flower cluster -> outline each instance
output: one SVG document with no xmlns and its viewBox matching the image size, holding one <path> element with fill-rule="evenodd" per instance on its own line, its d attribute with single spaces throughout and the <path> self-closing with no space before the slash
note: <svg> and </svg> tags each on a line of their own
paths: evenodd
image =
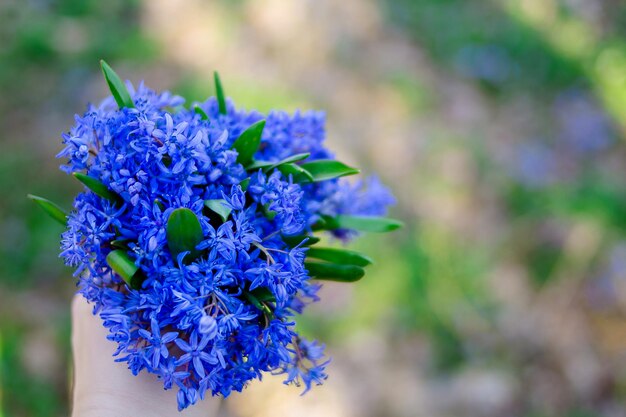
<svg viewBox="0 0 626 417">
<path fill-rule="evenodd" d="M 277 110 L 266 114 L 241 110 L 224 97 L 217 77 L 217 96 L 185 109 L 183 99 L 168 93 L 157 93 L 142 85 L 137 88 L 123 84 L 105 63 L 105 75 L 113 94 L 98 106 L 90 106 L 63 138 L 64 148 L 58 156 L 68 161 L 61 168 L 86 184 L 85 191 L 76 196 L 72 212 L 60 215 L 67 227 L 62 236 L 61 254 L 67 265 L 74 266 L 80 293 L 94 305 L 117 348 L 114 356 L 135 374 L 145 370 L 158 376 L 166 389 L 177 388 L 179 410 L 189 406 L 208 394 L 226 396 L 267 372 L 286 374 L 286 383 L 303 384 L 306 390 L 326 379 L 323 345 L 303 339 L 294 329 L 294 317 L 316 298 L 320 280 L 353 281 L 361 277 L 369 258 L 351 251 L 313 246 L 319 239 L 312 233 L 322 231 L 345 241 L 360 231 L 386 231 L 398 227 L 397 222 L 380 217 L 395 199 L 375 177 L 357 184 L 340 177 L 359 172 L 335 160 L 332 153 L 324 147 L 324 113 L 317 112 L 288 114 Z M 45 199 L 34 197 L 49 212 L 58 209 Z"/>
</svg>

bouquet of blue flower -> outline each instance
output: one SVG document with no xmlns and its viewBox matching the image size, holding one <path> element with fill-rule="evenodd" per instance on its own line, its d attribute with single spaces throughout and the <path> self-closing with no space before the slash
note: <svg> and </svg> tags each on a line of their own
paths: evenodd
<svg viewBox="0 0 626 417">
<path fill-rule="evenodd" d="M 216 96 L 186 108 L 183 99 L 168 92 L 158 93 L 140 84 L 137 89 L 122 81 L 104 61 L 100 64 L 112 94 L 98 106 L 91 105 L 63 138 L 64 149 L 57 155 L 68 162 L 60 168 L 84 184 L 85 190 L 76 197 L 70 213 L 42 197 L 28 196 L 67 228 L 62 234 L 61 258 L 75 270 L 80 294 L 93 304 L 117 349 L 113 355 L 135 375 L 144 370 L 158 375 L 166 389 L 178 387 L 178 409 L 192 405 L 207 394 L 226 396 L 267 372 L 287 374 L 285 383 L 303 384 L 306 390 L 326 379 L 324 345 L 303 339 L 294 329 L 294 318 L 308 303 L 319 300 L 316 295 L 322 280 L 352 282 L 360 279 L 371 260 L 365 255 L 344 249 L 316 247 L 318 233 L 326 233 L 345 242 L 362 232 L 386 232 L 398 228 L 401 222 L 383 217 L 394 196 L 375 178 L 356 184 L 343 179 L 360 171 L 336 160 L 324 144 L 324 113 L 314 112 L 288 114 L 279 110 L 264 114 L 237 109 L 224 94 L 219 76 L 215 74 Z"/>
</svg>

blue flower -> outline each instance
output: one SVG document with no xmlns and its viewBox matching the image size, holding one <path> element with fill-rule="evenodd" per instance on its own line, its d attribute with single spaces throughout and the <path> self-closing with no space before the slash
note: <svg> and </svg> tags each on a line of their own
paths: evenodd
<svg viewBox="0 0 626 417">
<path fill-rule="evenodd" d="M 217 358 L 204 351 L 211 339 L 210 335 L 205 334 L 201 338 L 199 343 L 198 340 L 198 334 L 196 331 L 192 331 L 189 343 L 186 342 L 181 339 L 176 339 L 175 342 L 181 350 L 185 352 L 177 362 L 177 365 L 182 365 L 191 361 L 195 371 L 202 379 L 206 374 L 203 362 L 205 362 L 210 365 L 213 365 L 217 363 Z"/>
<path fill-rule="evenodd" d="M 293 345 L 293 347 L 296 353 L 294 362 L 286 369 L 287 379 L 283 382 L 286 384 L 294 384 L 298 386 L 302 383 L 306 386 L 302 394 L 308 392 L 311 388 L 313 383 L 320 386 L 327 377 L 325 369 L 330 361 L 324 359 L 323 351 L 325 347 L 314 341 L 310 342 L 303 339 L 297 338 Z"/>
<path fill-rule="evenodd" d="M 198 330 L 202 335 L 206 335 L 209 341 L 210 340 L 216 337 L 218 333 L 218 324 L 214 317 L 207 315 L 203 315 L 199 321 Z"/>
<path fill-rule="evenodd" d="M 309 303 L 318 301 L 319 284 L 312 282 L 305 267 L 306 247 L 288 243 L 289 236 L 310 235 L 312 226 L 324 215 L 384 215 L 388 206 L 394 202 L 392 194 L 375 178 L 359 184 L 342 178 L 312 183 L 299 183 L 278 169 L 248 169 L 237 161 L 238 152 L 230 148 L 243 131 L 261 119 L 267 120 L 254 160 L 276 162 L 299 153 L 310 153 L 309 160 L 334 158 L 325 145 L 325 115 L 320 112 L 271 112 L 265 116 L 258 112 L 240 110 L 228 99 L 226 114 L 221 114 L 215 97 L 197 105 L 210 117 L 206 120 L 183 106 L 183 100 L 167 92 L 157 93 L 140 84 L 136 90 L 128 84 L 135 107 L 118 109 L 112 96 L 87 110 L 62 137 L 64 149 L 57 155 L 67 161 L 60 168 L 67 173 L 83 172 L 103 184 L 120 198 L 112 202 L 88 190 L 77 195 L 61 240 L 61 258 L 75 269 L 80 293 L 93 304 L 109 333 L 108 338 L 116 343 L 115 361 L 125 362 L 134 375 L 144 370 L 159 375 L 165 389 L 178 389 L 177 402 L 181 410 L 208 394 L 227 396 L 234 390 L 239 391 L 266 372 L 287 374 L 287 383 L 303 384 L 306 390 L 326 379 L 323 345 L 303 340 L 295 330 L 295 318 Z M 167 222 L 173 210 L 184 207 L 190 209 L 199 219 L 203 236 L 194 253 L 187 251 L 173 256 L 168 245 Z M 120 248 L 126 251 L 143 280 L 140 290 L 127 284 L 107 264 L 107 254 Z M 209 199 L 224 200 L 229 213 L 224 220 L 204 206 Z M 356 235 L 354 230 L 333 230 L 331 235 L 346 240 Z"/>
<path fill-rule="evenodd" d="M 167 389 L 172 389 L 173 384 L 177 384 L 181 381 L 185 380 L 190 374 L 189 372 L 177 370 L 178 366 L 173 358 L 170 358 L 167 362 L 161 363 L 160 368 L 160 376 L 163 380 L 164 388 Z"/>
<path fill-rule="evenodd" d="M 167 347 L 167 343 L 176 342 L 179 332 L 168 332 L 162 335 L 161 336 L 160 327 L 156 319 L 152 317 L 151 322 L 151 333 L 144 329 L 139 329 L 138 331 L 139 335 L 149 343 L 149 347 L 147 353 L 151 352 L 152 359 L 151 359 L 150 364 L 154 369 L 158 369 L 161 358 L 167 359 L 169 356 L 169 351 Z"/>
</svg>

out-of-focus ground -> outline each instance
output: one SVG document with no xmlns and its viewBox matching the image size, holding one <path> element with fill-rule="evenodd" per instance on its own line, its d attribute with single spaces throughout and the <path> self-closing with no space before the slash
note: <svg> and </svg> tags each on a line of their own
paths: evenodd
<svg viewBox="0 0 626 417">
<path fill-rule="evenodd" d="M 356 244 L 379 261 L 356 286 L 326 285 L 322 299 L 300 322 L 301 330 L 326 342 L 332 361 L 328 383 L 300 398 L 298 389 L 282 386 L 280 377 L 267 377 L 227 400 L 221 414 L 232 417 L 273 416 L 412 416 L 626 417 L 626 92 L 626 4 L 615 0 L 341 0 L 202 1 L 198 0 L 2 0 L 0 8 L 0 416 L 65 416 L 68 408 L 69 302 L 75 286 L 70 273 L 57 258 L 59 228 L 28 203 L 25 193 L 43 194 L 68 206 L 79 187 L 57 169 L 60 136 L 88 101 L 99 101 L 107 92 L 98 70 L 98 58 L 105 58 L 126 78 L 187 96 L 192 101 L 212 94 L 211 72 L 219 69 L 228 94 L 246 108 L 325 109 L 328 115 L 328 141 L 342 159 L 362 167 L 365 173 L 377 172 L 399 198 L 393 214 L 407 223 L 407 228 L 390 236 L 365 236 Z"/>
</svg>

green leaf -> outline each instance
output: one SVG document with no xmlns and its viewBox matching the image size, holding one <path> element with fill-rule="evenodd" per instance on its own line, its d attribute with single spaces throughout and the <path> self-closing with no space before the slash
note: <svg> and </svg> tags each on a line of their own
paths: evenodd
<svg viewBox="0 0 626 417">
<path fill-rule="evenodd" d="M 291 163 L 287 163 L 278 166 L 277 168 L 283 175 L 287 176 L 292 175 L 293 183 L 310 182 L 314 181 L 313 175 L 307 170 L 298 165 Z"/>
<path fill-rule="evenodd" d="M 250 171 L 255 171 L 259 169 L 266 169 L 273 165 L 273 162 L 267 161 L 254 161 L 245 168 Z"/>
<path fill-rule="evenodd" d="M 246 178 L 239 183 L 243 191 L 247 191 L 250 182 L 250 178 Z"/>
<path fill-rule="evenodd" d="M 168 219 L 166 230 L 168 245 L 173 258 L 176 259 L 179 254 L 186 251 L 191 252 L 187 255 L 186 260 L 191 260 L 196 258 L 201 253 L 195 248 L 204 238 L 201 225 L 197 217 L 194 212 L 187 208 L 178 208 L 171 213 Z"/>
<path fill-rule="evenodd" d="M 162 212 L 163 211 L 165 210 L 165 207 L 161 201 L 158 198 L 154 200 L 154 204 L 156 204 Z"/>
<path fill-rule="evenodd" d="M 133 275 L 130 282 L 130 286 L 131 288 L 136 290 L 141 289 L 143 283 L 146 277 L 143 271 L 139 270 L 136 274 Z"/>
<path fill-rule="evenodd" d="M 306 261 L 305 266 L 309 273 L 309 275 L 315 279 L 336 281 L 343 282 L 354 282 L 362 278 L 365 272 L 363 268 L 355 265 L 344 265 L 329 263 Z"/>
<path fill-rule="evenodd" d="M 276 217 L 277 213 L 276 211 L 272 210 L 270 210 L 270 203 L 266 203 L 263 207 L 262 209 L 264 213 L 264 214 L 271 222 Z"/>
<path fill-rule="evenodd" d="M 225 205 L 226 201 L 222 199 L 213 199 L 211 200 L 206 200 L 204 203 L 206 207 L 216 213 L 221 217 L 224 222 L 226 222 L 232 210 L 227 206 Z"/>
<path fill-rule="evenodd" d="M 262 304 L 261 303 L 252 293 L 248 291 L 244 291 L 243 294 L 256 308 L 262 311 L 266 311 L 267 307 Z"/>
<path fill-rule="evenodd" d="M 358 252 L 337 248 L 311 248 L 306 252 L 307 258 L 313 258 L 325 261 L 341 264 L 355 265 L 362 267 L 372 264 L 372 259 Z"/>
<path fill-rule="evenodd" d="M 209 120 L 209 117 L 207 113 L 198 105 L 194 105 L 194 111 L 195 113 L 200 115 L 202 120 Z"/>
<path fill-rule="evenodd" d="M 327 227 L 327 220 L 325 219 L 331 219 L 332 221 L 332 218 L 328 216 L 323 216 L 315 222 L 311 227 L 312 231 L 328 230 L 332 230 L 334 228 Z"/>
<path fill-rule="evenodd" d="M 49 216 L 64 226 L 66 226 L 67 222 L 67 214 L 61 207 L 54 203 L 42 197 L 37 196 L 30 194 L 26 195 L 30 199 L 46 212 Z"/>
<path fill-rule="evenodd" d="M 110 243 L 111 247 L 115 247 L 120 249 L 124 249 L 128 250 L 128 239 L 123 238 L 121 239 L 117 239 L 110 241 Z"/>
<path fill-rule="evenodd" d="M 319 242 L 320 240 L 318 237 L 305 235 L 297 235 L 293 236 L 281 236 L 284 242 L 291 247 L 295 247 L 299 245 L 304 239 L 308 239 L 304 244 L 304 246 L 310 246 L 315 244 Z"/>
<path fill-rule="evenodd" d="M 306 159 L 310 156 L 310 153 L 298 153 L 300 154 L 295 154 L 284 159 L 279 161 L 280 162 L 275 163 L 268 168 L 268 170 L 270 170 L 284 164 L 297 162 Z"/>
<path fill-rule="evenodd" d="M 130 95 L 125 85 L 120 78 L 110 66 L 102 59 L 100 62 L 103 74 L 111 92 L 120 109 L 125 107 L 129 108 L 133 108 L 135 107 Z"/>
<path fill-rule="evenodd" d="M 264 287 L 259 287 L 249 292 L 259 300 L 259 301 L 264 302 L 276 302 L 275 298 L 273 294 L 268 288 Z"/>
<path fill-rule="evenodd" d="M 305 159 L 309 157 L 311 153 L 299 153 L 301 154 L 296 154 L 286 158 L 277 162 L 263 161 L 255 161 L 247 167 L 247 170 L 256 170 L 260 168 L 267 172 L 284 164 L 292 163 L 300 161 Z"/>
<path fill-rule="evenodd" d="M 82 173 L 74 172 L 76 173 L 71 174 L 78 180 L 82 183 L 88 188 L 101 197 L 116 203 L 121 203 L 122 201 L 121 197 L 117 194 L 109 190 L 106 185 L 105 185 L 97 179 Z"/>
<path fill-rule="evenodd" d="M 331 230 L 336 229 L 352 229 L 365 232 L 376 232 L 380 233 L 393 231 L 403 226 L 402 222 L 394 219 L 382 217 L 370 216 L 361 216 L 339 215 L 335 217 L 324 216 L 323 218 L 325 222 L 325 229 Z"/>
<path fill-rule="evenodd" d="M 344 176 L 358 174 L 359 170 L 348 166 L 341 162 L 334 160 L 316 160 L 301 164 L 300 167 L 308 171 L 313 177 L 313 181 L 322 181 L 336 178 Z"/>
<path fill-rule="evenodd" d="M 227 114 L 227 109 L 226 104 L 225 97 L 221 81 L 218 72 L 214 72 L 214 78 L 216 94 L 217 99 L 219 108 L 219 114 Z"/>
<path fill-rule="evenodd" d="M 238 153 L 237 161 L 246 167 L 252 163 L 254 154 L 255 154 L 259 147 L 263 130 L 265 125 L 265 120 L 260 120 L 246 129 L 233 144 L 232 149 L 235 149 Z"/>
<path fill-rule="evenodd" d="M 110 251 L 106 258 L 107 263 L 115 273 L 116 273 L 130 286 L 137 289 L 131 285 L 132 279 L 137 273 L 139 269 L 135 264 L 126 251 L 121 249 Z"/>
</svg>

